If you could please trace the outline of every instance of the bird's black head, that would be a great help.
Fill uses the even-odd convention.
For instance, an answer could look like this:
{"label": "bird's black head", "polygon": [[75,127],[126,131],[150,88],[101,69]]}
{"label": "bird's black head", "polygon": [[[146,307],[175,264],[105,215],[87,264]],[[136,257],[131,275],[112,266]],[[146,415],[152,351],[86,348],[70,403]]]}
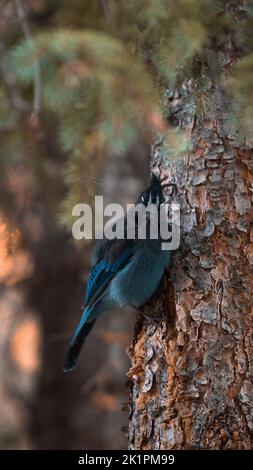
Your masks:
{"label": "bird's black head", "polygon": [[150,204],[155,204],[158,206],[165,202],[163,194],[163,187],[160,177],[152,173],[151,180],[149,188],[148,188],[140,194],[138,198],[136,203],[139,204],[144,204],[144,206],[146,206]]}

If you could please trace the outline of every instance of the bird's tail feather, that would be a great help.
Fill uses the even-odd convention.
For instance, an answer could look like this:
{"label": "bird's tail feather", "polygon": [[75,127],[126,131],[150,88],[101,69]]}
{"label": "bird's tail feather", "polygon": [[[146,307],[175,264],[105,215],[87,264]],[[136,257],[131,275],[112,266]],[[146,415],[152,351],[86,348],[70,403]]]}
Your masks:
{"label": "bird's tail feather", "polygon": [[68,349],[64,365],[64,372],[68,372],[72,370],[75,366],[80,353],[82,347],[86,338],[95,324],[96,320],[90,321],[88,323],[87,319],[89,318],[91,312],[90,308],[85,311],[83,316],[78,326],[71,342]]}

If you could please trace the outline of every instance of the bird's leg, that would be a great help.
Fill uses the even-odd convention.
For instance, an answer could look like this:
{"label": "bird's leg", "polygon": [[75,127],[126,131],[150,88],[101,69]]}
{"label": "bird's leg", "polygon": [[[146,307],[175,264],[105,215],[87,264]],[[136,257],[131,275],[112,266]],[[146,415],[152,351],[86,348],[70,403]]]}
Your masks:
{"label": "bird's leg", "polygon": [[136,313],[146,320],[149,323],[154,323],[152,322],[158,323],[162,321],[166,320],[167,316],[163,309],[161,307],[161,310],[157,304],[155,297],[148,302],[148,303],[141,307],[137,309],[136,308]]}
{"label": "bird's leg", "polygon": [[173,323],[172,318],[170,318],[174,316],[171,311],[172,307],[171,303],[174,303],[174,293],[170,290],[172,290],[172,283],[169,279],[169,273],[167,273],[167,276],[164,276],[157,291],[145,305],[135,310],[149,323],[159,323],[162,321],[169,323]]}

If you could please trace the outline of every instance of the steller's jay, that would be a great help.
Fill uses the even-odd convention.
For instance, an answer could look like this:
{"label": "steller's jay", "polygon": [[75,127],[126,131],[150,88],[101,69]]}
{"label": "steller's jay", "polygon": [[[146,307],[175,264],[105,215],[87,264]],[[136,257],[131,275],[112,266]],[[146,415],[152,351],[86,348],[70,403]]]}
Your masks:
{"label": "steller's jay", "polygon": [[[115,238],[111,240],[104,238],[98,241],[95,247],[93,259],[93,266],[88,278],[83,313],[68,349],[64,366],[64,372],[70,371],[74,368],[85,339],[92,329],[99,315],[110,308],[129,306],[137,309],[145,304],[155,292],[170,260],[170,251],[161,249],[161,236],[155,239],[150,238],[142,239],[119,239]],[[150,186],[147,190],[141,193],[134,205],[141,204],[147,207],[151,203],[159,207],[164,202],[163,187],[160,178],[152,174]],[[124,222],[126,226],[126,216]]]}

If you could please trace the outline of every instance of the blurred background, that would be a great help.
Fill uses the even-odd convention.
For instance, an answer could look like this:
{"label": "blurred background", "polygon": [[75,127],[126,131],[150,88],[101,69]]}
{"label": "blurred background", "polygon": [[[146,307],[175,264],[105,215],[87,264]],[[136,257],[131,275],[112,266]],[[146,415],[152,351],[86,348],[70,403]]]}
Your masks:
{"label": "blurred background", "polygon": [[[125,349],[130,344],[135,315],[124,312],[105,315],[87,342],[78,368],[69,374],[63,374],[63,363],[68,343],[79,319],[85,290],[85,284],[90,267],[93,242],[74,242],[71,233],[73,203],[92,203],[94,194],[105,196],[105,202],[132,203],[148,177],[150,133],[148,129],[129,125],[135,117],[136,109],[131,112],[132,100],[142,99],[142,93],[132,89],[127,103],[122,102],[130,86],[120,63],[115,65],[119,70],[111,71],[109,62],[117,60],[119,44],[104,33],[95,30],[107,29],[107,3],[103,1],[83,1],[1,0],[0,14],[0,276],[0,449],[125,449],[127,445],[124,429],[127,424],[127,411],[121,411],[128,399],[126,384],[129,364]],[[121,96],[111,100],[110,87],[118,87]],[[111,117],[116,110],[115,123],[111,123]],[[80,52],[87,38],[87,48]],[[104,109],[98,109],[104,99]]]}

